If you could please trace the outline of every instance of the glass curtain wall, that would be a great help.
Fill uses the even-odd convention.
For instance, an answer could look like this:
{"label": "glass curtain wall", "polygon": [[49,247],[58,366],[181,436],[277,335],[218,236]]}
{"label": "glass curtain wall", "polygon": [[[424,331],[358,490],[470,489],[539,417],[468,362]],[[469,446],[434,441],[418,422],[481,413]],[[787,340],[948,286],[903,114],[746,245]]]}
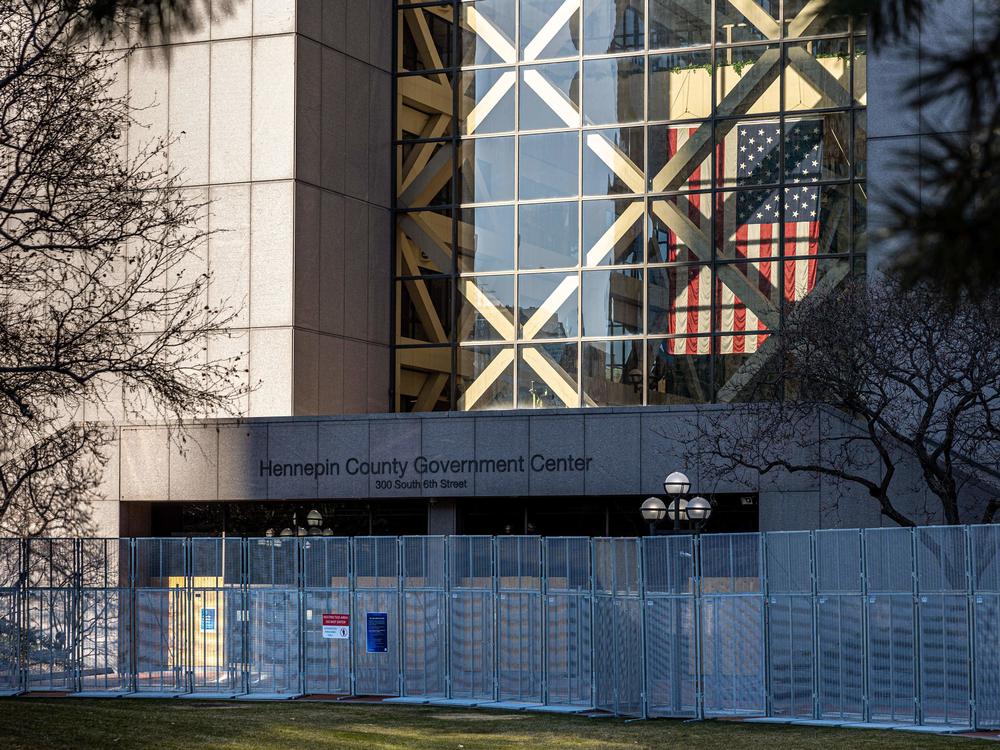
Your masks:
{"label": "glass curtain wall", "polygon": [[825,0],[472,0],[442,4],[398,1],[396,35],[395,392],[398,411],[467,410],[657,404],[738,400],[770,355],[768,337],[805,296],[834,293],[845,277],[864,270],[866,31],[824,11]]}

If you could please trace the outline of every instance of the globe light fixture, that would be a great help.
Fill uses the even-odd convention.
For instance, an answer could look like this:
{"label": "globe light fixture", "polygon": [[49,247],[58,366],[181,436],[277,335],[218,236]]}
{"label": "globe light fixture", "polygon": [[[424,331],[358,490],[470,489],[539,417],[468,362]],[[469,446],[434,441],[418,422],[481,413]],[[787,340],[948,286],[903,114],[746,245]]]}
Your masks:
{"label": "globe light fixture", "polygon": [[696,496],[687,502],[686,509],[687,518],[692,522],[699,525],[708,520],[712,513],[713,508],[710,501],[700,496]]}
{"label": "globe light fixture", "polygon": [[690,490],[691,484],[687,476],[681,472],[673,472],[666,477],[663,484],[665,492],[670,496],[675,496],[687,494]]}
{"label": "globe light fixture", "polygon": [[321,527],[323,522],[323,516],[318,510],[314,509],[307,514],[306,520],[309,527]]}
{"label": "globe light fixture", "polygon": [[295,535],[291,528],[285,527],[280,533],[280,537],[290,537]]}
{"label": "globe light fixture", "polygon": [[644,519],[650,523],[654,523],[663,519],[667,511],[665,503],[660,499],[656,497],[649,497],[641,505],[641,513]]}

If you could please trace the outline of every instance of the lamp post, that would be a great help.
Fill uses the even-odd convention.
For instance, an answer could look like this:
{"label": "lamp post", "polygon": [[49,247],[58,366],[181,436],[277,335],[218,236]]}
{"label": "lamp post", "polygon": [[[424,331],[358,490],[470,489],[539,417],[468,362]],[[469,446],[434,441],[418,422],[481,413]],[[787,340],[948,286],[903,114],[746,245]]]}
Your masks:
{"label": "lamp post", "polygon": [[[300,536],[333,536],[333,530],[328,528],[323,528],[324,517],[319,510],[313,509],[306,514],[306,527],[300,527],[297,518],[297,513],[293,513],[291,527],[287,527],[278,532],[277,536],[283,537]],[[274,529],[268,529],[265,535],[271,537],[276,535]]]}
{"label": "lamp post", "polygon": [[308,534],[311,536],[315,536],[322,535],[323,531],[322,530],[323,516],[319,511],[314,509],[309,512],[306,519],[308,527]]}
{"label": "lamp post", "polygon": [[669,500],[669,505],[656,497],[647,498],[642,504],[640,510],[644,519],[648,522],[651,536],[656,534],[656,524],[666,516],[672,521],[672,533],[679,533],[683,531],[682,522],[687,524],[691,533],[699,533],[713,512],[712,503],[700,495],[689,499],[685,497],[690,493],[691,483],[687,476],[681,472],[676,471],[669,474],[665,479],[663,485]]}
{"label": "lamp post", "polygon": [[[666,515],[672,522],[672,534],[687,533],[697,535],[711,515],[713,508],[711,502],[700,496],[688,498],[691,488],[690,480],[684,473],[676,471],[669,474],[665,479],[663,485],[669,500],[669,505],[654,496],[644,501],[641,507],[642,516],[650,523],[650,536],[655,535],[655,523]],[[689,545],[682,545],[675,549],[672,544],[667,549],[671,554],[675,553],[692,557],[692,576],[698,576],[695,539],[691,539]],[[673,651],[673,664],[682,663],[681,638],[675,637],[670,640]],[[673,633],[678,634],[682,633],[681,612],[680,607],[673,607]],[[681,684],[679,680],[674,680],[672,686],[673,705],[679,706],[681,699]],[[702,674],[700,651],[695,656],[699,660],[697,674]],[[698,719],[702,718],[703,704],[698,700]],[[682,531],[682,520],[688,524],[688,528]],[[703,686],[699,684],[697,689],[701,691]],[[682,547],[688,546],[688,551],[684,551]]]}

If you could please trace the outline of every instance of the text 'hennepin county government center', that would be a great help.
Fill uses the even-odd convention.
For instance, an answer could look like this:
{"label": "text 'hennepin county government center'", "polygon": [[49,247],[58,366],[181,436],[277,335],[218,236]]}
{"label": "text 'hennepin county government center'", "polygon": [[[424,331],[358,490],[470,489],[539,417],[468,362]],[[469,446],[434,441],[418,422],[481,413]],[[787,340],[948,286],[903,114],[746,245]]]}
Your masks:
{"label": "text 'hennepin county government center'", "polygon": [[[900,109],[913,60],[890,49],[869,57],[865,28],[825,11],[823,0],[487,0],[436,2],[376,0],[245,0],[164,44],[148,44],[126,60],[119,80],[144,123],[127,138],[171,137],[169,163],[191,193],[206,201],[204,270],[212,274],[213,297],[241,302],[228,337],[210,344],[210,357],[246,351],[250,389],[235,413],[191,421],[184,446],[160,423],[121,424],[94,515],[104,536],[259,536],[301,526],[312,509],[335,536],[429,534],[636,535],[647,531],[638,506],[677,470],[715,504],[710,531],[759,531],[881,525],[877,504],[816,474],[705,480],[704,464],[684,456],[685,438],[702,415],[745,400],[749,377],[774,354],[768,342],[797,304],[813,295],[827,295],[879,263],[879,247],[869,229],[898,175],[893,154],[918,143],[932,126],[922,114]],[[914,32],[914,46],[972,39],[974,13],[956,10]],[[897,496],[904,507],[932,507],[914,468],[899,471]]]}

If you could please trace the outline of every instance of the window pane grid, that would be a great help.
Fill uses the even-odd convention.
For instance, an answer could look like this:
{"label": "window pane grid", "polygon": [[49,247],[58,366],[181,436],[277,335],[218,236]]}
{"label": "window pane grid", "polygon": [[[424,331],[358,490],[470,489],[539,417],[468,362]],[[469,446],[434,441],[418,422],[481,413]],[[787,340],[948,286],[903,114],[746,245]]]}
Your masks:
{"label": "window pane grid", "polygon": [[[426,178],[397,198],[396,208],[450,212],[455,226],[449,248],[437,236],[414,238],[398,232],[393,241],[420,247],[423,276],[401,273],[397,248],[398,295],[407,299],[410,332],[426,330],[427,311],[413,312],[413,300],[443,304],[437,278],[452,269],[450,344],[458,346],[455,358],[453,409],[670,403],[733,397],[725,381],[760,352],[789,310],[821,284],[829,289],[864,263],[864,30],[851,29],[843,19],[802,14],[803,0],[774,1],[745,17],[732,0],[465,0],[454,4],[455,36],[431,59],[454,60],[452,67],[419,69],[411,46],[399,81],[421,76],[453,90],[456,128],[406,110],[397,111],[397,146],[412,148],[434,126],[435,141],[453,141],[455,189]],[[750,124],[770,143],[750,143]],[[736,158],[752,145],[757,159]],[[399,3],[408,14],[426,5]]]}

